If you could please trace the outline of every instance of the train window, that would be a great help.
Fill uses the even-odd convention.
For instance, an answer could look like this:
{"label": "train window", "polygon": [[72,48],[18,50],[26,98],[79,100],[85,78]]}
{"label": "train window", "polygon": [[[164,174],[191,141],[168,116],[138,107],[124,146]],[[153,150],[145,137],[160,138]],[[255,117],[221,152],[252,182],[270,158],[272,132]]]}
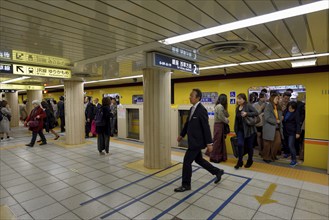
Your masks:
{"label": "train window", "polygon": [[[292,94],[291,99],[297,100],[302,102],[305,103],[306,99],[306,90],[304,86],[302,85],[286,85],[282,86],[268,86],[250,87],[248,90],[249,98],[249,102],[253,103],[257,100],[259,95],[262,91],[266,93],[266,95],[267,101],[272,92],[277,92],[280,96],[280,101],[285,92],[289,92]],[[251,95],[255,93],[255,96]]]}

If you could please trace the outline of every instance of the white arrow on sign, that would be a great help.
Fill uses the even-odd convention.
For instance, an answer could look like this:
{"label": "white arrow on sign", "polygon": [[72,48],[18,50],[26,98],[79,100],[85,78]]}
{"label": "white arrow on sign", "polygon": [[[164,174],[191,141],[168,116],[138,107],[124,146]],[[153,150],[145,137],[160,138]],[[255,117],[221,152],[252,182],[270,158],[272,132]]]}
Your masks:
{"label": "white arrow on sign", "polygon": [[19,72],[24,73],[23,66],[16,66],[16,71]]}

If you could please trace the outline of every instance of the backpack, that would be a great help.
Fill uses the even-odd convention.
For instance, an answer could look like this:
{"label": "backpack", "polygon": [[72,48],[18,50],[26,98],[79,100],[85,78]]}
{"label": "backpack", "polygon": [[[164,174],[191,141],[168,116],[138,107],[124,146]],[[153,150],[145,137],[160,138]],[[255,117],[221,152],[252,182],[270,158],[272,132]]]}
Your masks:
{"label": "backpack", "polygon": [[96,114],[94,119],[96,126],[105,126],[106,123],[103,117],[104,117],[104,114],[102,106],[101,108],[97,109]]}

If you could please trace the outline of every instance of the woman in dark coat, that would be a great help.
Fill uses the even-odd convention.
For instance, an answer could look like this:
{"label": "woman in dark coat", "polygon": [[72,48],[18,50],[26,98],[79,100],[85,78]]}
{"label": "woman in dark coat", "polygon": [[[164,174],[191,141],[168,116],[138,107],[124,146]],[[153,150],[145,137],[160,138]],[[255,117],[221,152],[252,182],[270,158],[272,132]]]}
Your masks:
{"label": "woman in dark coat", "polygon": [[284,115],[283,126],[283,130],[285,145],[289,147],[291,155],[291,161],[290,166],[294,167],[295,166],[297,165],[296,150],[295,145],[296,139],[300,138],[301,131],[300,120],[299,112],[296,111],[297,107],[297,103],[295,102],[289,102],[286,110]]}
{"label": "woman in dark coat", "polygon": [[235,122],[234,126],[234,130],[237,136],[238,140],[238,162],[233,168],[238,169],[243,166],[243,161],[244,149],[246,149],[248,153],[248,159],[245,168],[250,168],[253,163],[253,146],[255,138],[256,132],[256,127],[254,126],[248,125],[245,119],[247,117],[255,117],[259,115],[257,111],[249,102],[248,104],[246,96],[244,93],[240,93],[237,97],[237,104]]}
{"label": "woman in dark coat", "polygon": [[[32,101],[32,103],[34,108],[29,115],[26,120],[24,124],[24,126],[30,125],[29,126],[29,130],[33,131],[32,132],[32,138],[30,143],[28,144],[26,144],[26,146],[31,147],[33,147],[35,143],[37,136],[38,133],[42,141],[43,142],[39,144],[42,145],[48,144],[47,143],[46,139],[43,133],[43,122],[45,117],[46,119],[46,114],[44,111],[40,106],[40,101],[36,100]],[[36,126],[32,126],[36,124],[35,121],[38,121],[38,125]]]}
{"label": "woman in dark coat", "polygon": [[[110,123],[112,115],[111,111],[110,106],[111,101],[109,97],[104,97],[102,100],[102,107],[101,107],[96,111],[102,111],[102,114],[96,113],[96,115],[95,119],[96,127],[96,131],[98,135],[97,140],[97,145],[100,155],[104,155],[105,153],[102,151],[105,150],[106,154],[110,154],[109,153],[109,147],[111,131],[111,123]],[[98,118],[101,114],[103,118]]]}
{"label": "woman in dark coat", "polygon": [[46,114],[46,117],[44,121],[44,128],[49,134],[49,130],[52,134],[56,135],[55,136],[54,140],[57,140],[60,136],[53,130],[55,127],[55,121],[56,121],[53,110],[50,108],[52,108],[50,104],[49,105],[46,101],[42,101],[41,104],[41,105],[44,110]]}

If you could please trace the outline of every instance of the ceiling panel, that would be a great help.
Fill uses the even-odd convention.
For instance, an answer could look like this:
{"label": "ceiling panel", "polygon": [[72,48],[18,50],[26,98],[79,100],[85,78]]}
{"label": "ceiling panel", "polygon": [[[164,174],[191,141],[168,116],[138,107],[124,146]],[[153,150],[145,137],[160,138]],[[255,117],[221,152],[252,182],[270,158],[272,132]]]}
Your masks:
{"label": "ceiling panel", "polygon": [[[174,56],[171,46],[160,45],[157,41],[170,37],[240,20],[316,1],[317,0],[233,0],[97,0],[1,0],[0,9],[0,49],[13,49],[67,58],[82,65],[80,69],[92,72],[91,76],[84,79],[88,81],[99,78],[111,78],[120,76],[141,74],[141,67],[136,67],[135,62],[143,63],[144,53],[150,51],[159,51]],[[236,30],[178,43],[172,46],[192,50],[196,50],[210,43],[222,43],[253,42],[259,44],[258,48],[250,52],[242,53],[220,53],[212,57],[198,53],[196,61],[201,67],[285,57],[289,57],[294,54],[311,52],[324,53],[329,52],[328,27],[328,10]],[[289,61],[230,67],[219,69],[202,70],[200,75],[232,74],[246,72],[284,69],[292,67]],[[40,83],[55,84],[61,81],[55,80],[43,79],[39,81],[32,79],[28,83]],[[176,78],[193,77],[189,74],[176,71],[171,77]],[[105,74],[101,75],[94,72],[95,66],[109,68]],[[329,65],[328,57],[318,58],[317,65]],[[111,84],[120,82],[106,82]],[[132,82],[129,80],[121,82]]]}

